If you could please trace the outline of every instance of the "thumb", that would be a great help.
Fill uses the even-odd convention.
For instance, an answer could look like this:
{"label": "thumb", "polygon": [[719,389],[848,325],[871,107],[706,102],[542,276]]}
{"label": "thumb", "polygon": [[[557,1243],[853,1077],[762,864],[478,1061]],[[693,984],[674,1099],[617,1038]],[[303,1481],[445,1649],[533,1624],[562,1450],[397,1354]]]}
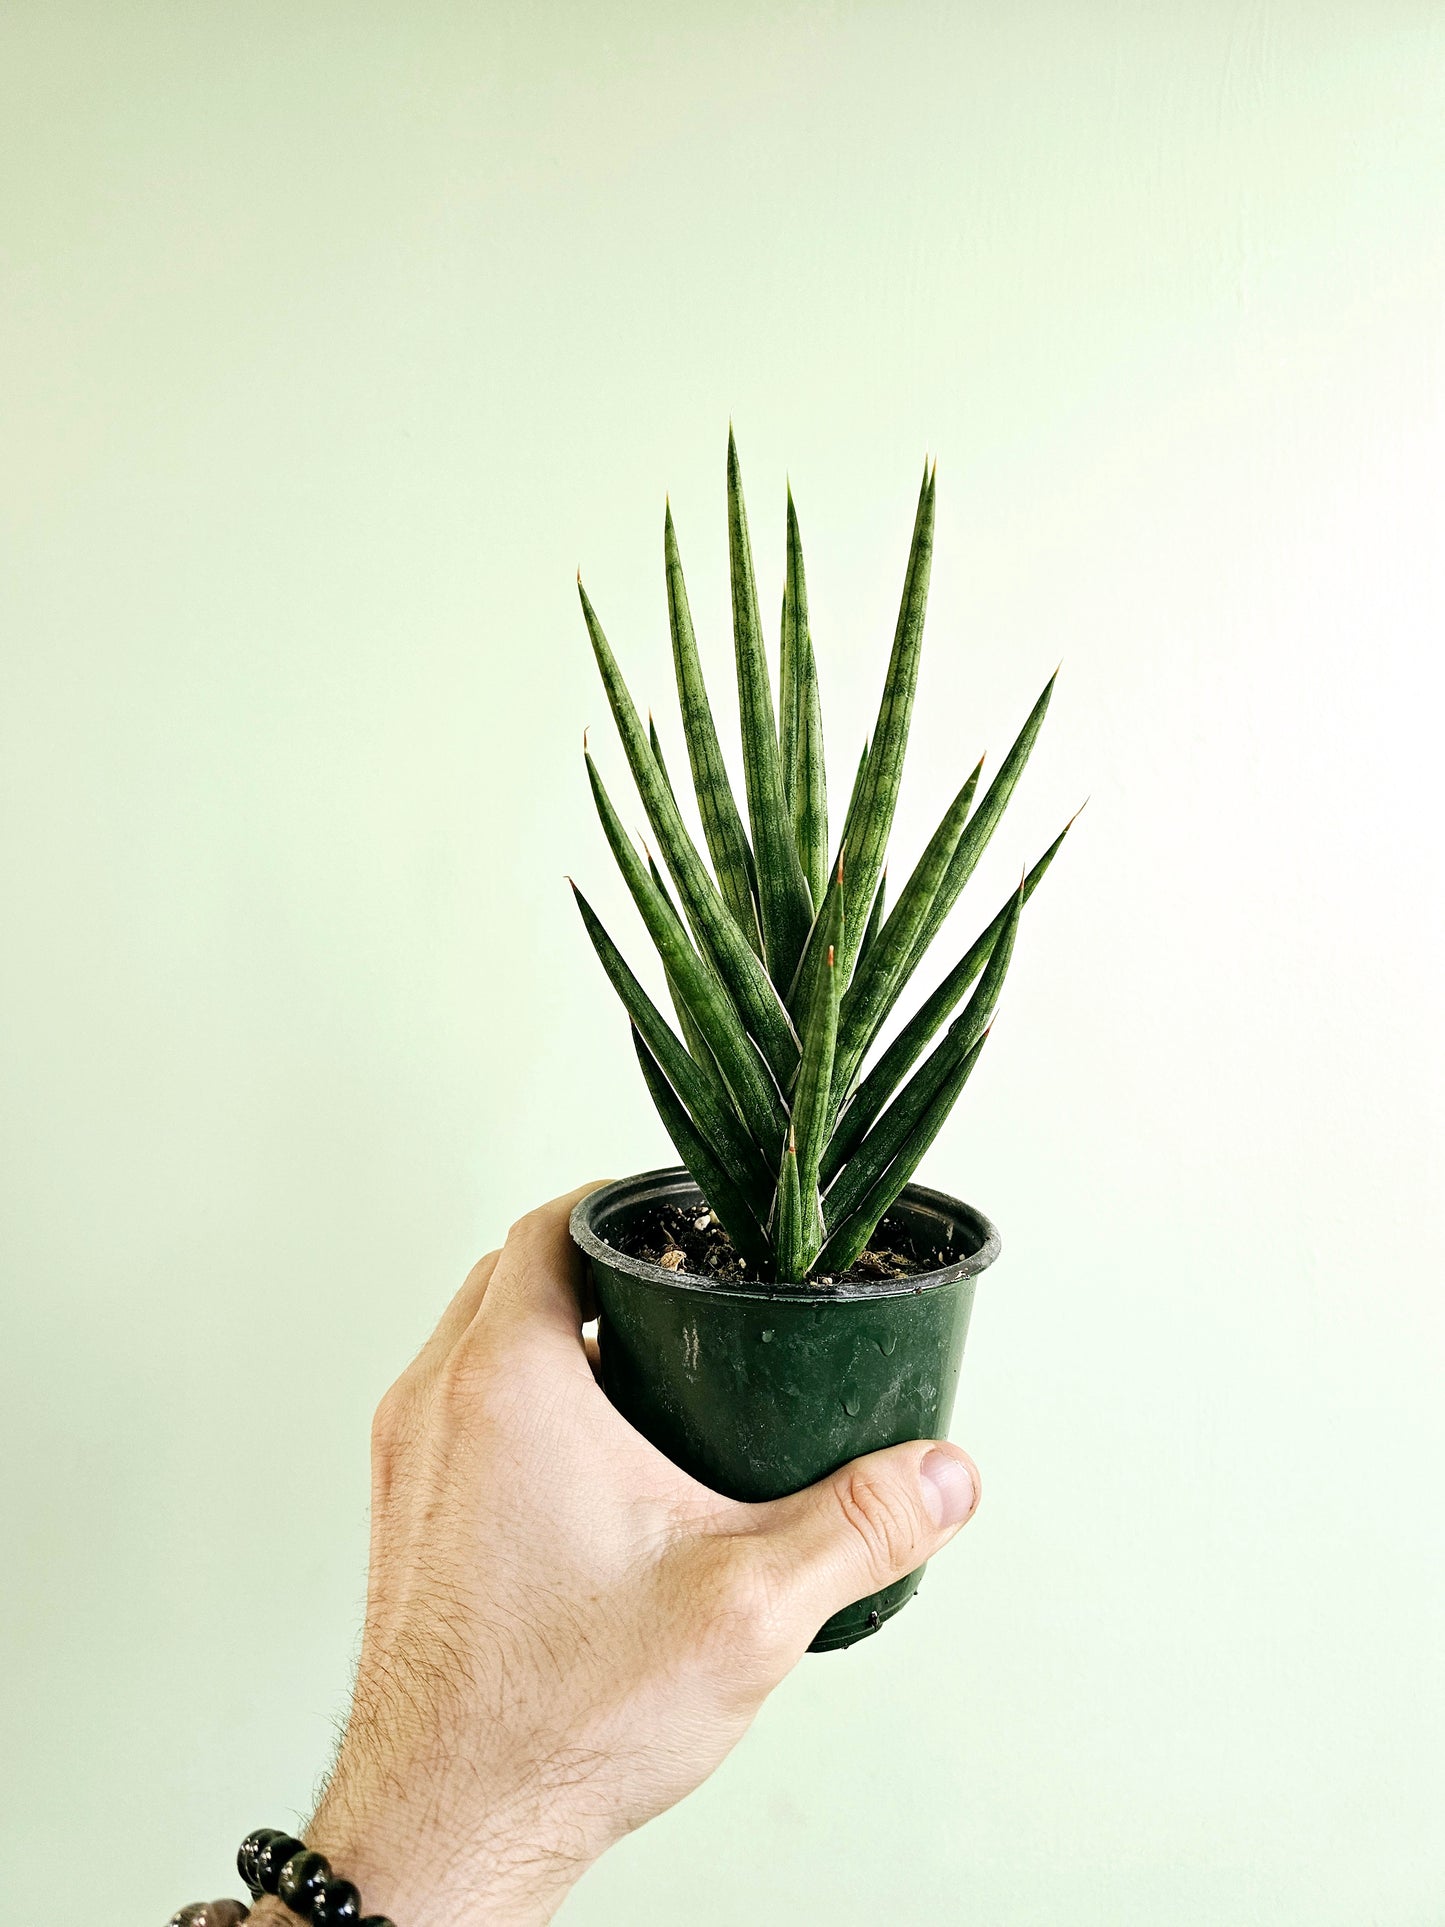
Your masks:
{"label": "thumb", "polygon": [[951,1539],[976,1510],[980,1489],[978,1470],[966,1453],[950,1443],[923,1440],[892,1447],[852,1461],[810,1488],[760,1508],[760,1546],[776,1570],[788,1572],[790,1590],[815,1627],[841,1608],[898,1580],[927,1560]]}

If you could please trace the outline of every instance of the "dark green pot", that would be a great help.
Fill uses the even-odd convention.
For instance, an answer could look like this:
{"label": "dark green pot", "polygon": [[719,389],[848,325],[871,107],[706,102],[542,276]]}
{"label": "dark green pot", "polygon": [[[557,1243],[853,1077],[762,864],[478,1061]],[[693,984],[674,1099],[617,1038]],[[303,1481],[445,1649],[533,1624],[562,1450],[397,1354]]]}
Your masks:
{"label": "dark green pot", "polygon": [[[910,1184],[890,1212],[927,1247],[957,1254],[944,1268],[905,1279],[831,1287],[720,1283],[663,1269],[615,1248],[626,1227],[658,1204],[700,1205],[700,1191],[686,1170],[673,1167],[614,1182],[586,1196],[571,1215],[571,1234],[589,1262],[596,1294],[603,1385],[617,1409],[670,1459],[710,1488],[746,1502],[778,1498],[811,1484],[857,1456],[910,1439],[942,1437],[949,1424],[977,1275],[998,1256],[999,1233],[979,1211],[937,1192]],[[812,1642],[814,1652],[844,1647],[876,1630],[914,1595],[921,1569],[830,1618]]]}

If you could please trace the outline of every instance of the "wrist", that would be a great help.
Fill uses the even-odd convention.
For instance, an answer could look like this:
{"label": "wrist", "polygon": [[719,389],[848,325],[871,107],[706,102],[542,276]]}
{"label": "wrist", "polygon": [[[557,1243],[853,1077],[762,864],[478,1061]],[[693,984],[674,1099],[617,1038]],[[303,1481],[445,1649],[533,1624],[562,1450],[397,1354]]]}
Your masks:
{"label": "wrist", "polygon": [[[596,1854],[566,1851],[540,1827],[491,1819],[484,1828],[447,1825],[434,1814],[424,1829],[414,1823],[405,1806],[369,1806],[359,1811],[329,1792],[305,1836],[307,1845],[324,1854],[334,1870],[360,1889],[363,1913],[385,1915],[399,1927],[453,1927],[458,1918],[483,1918],[488,1927],[545,1927]],[[296,1919],[283,1907],[264,1927],[297,1927]]]}

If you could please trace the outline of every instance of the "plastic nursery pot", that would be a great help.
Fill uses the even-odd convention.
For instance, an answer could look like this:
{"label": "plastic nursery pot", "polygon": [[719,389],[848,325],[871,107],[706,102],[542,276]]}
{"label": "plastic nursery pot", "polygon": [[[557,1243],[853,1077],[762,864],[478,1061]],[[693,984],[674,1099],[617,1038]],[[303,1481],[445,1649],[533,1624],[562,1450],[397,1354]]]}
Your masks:
{"label": "plastic nursery pot", "polygon": [[[659,1205],[701,1206],[701,1194],[686,1170],[671,1167],[611,1183],[581,1200],[571,1216],[571,1234],[589,1262],[597,1299],[602,1383],[616,1409],[675,1463],[715,1491],[747,1502],[781,1497],[812,1483],[861,1454],[916,1438],[941,1437],[949,1425],[976,1279],[1001,1249],[998,1233],[983,1213],[943,1194],[910,1184],[888,1214],[925,1248],[954,1254],[941,1269],[905,1278],[827,1287],[715,1281],[665,1269],[617,1248],[628,1229]],[[845,1647],[875,1631],[914,1596],[922,1568],[828,1619],[811,1644],[813,1652]]]}

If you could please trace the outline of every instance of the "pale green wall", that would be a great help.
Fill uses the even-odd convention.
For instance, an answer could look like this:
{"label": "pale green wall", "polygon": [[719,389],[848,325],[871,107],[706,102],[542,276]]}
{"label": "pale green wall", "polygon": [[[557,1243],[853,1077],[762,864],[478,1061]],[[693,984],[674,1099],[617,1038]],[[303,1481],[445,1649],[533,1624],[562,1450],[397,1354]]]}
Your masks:
{"label": "pale green wall", "polygon": [[641,689],[666,697],[661,502],[670,488],[707,646],[721,664],[724,429],[736,418],[769,606],[776,598],[785,470],[799,498],[837,768],[851,764],[877,687],[923,453],[940,458],[940,546],[902,856],[982,747],[997,755],[1058,656],[1066,667],[1038,758],[957,940],[1086,791],[1094,801],[1030,917],[994,1043],[926,1171],[997,1216],[1006,1256],[981,1289],[956,1430],[985,1468],[983,1514],[886,1638],[799,1670],[716,1781],[590,1876],[566,1921],[1014,1927],[1427,1927],[1445,1908],[1445,1835],[1439,762],[1445,460],[1445,17],[1426,4],[612,6],[42,5],[6,8],[0,62],[3,289],[3,1211],[4,1925],[151,1919],[221,1889],[241,1831],[304,1810],[344,1699],[363,1586],[368,1412],[471,1261],[529,1201],[665,1153],[561,877],[576,871],[627,928],[580,778],[581,727],[606,723],[573,602],[578,561]]}

